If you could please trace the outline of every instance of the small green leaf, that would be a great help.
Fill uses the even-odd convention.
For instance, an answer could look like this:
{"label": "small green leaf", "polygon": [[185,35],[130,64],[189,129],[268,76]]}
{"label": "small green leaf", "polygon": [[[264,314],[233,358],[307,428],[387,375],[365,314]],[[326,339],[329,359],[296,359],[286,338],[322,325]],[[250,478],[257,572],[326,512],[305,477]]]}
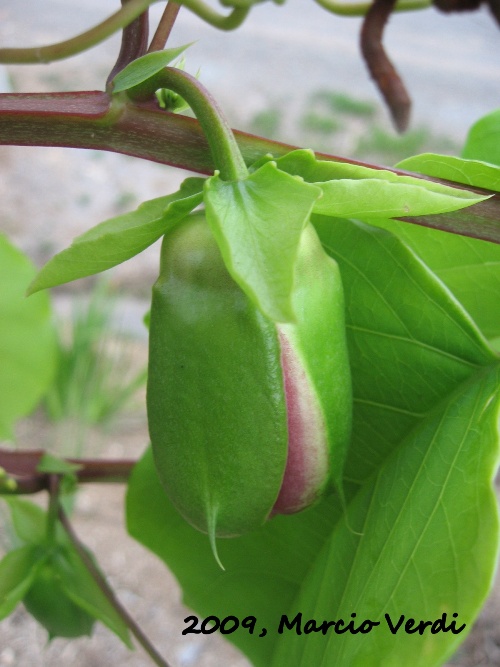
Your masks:
{"label": "small green leaf", "polygon": [[232,182],[222,181],[217,174],[206,181],[204,197],[207,219],[218,244],[228,271],[251,300],[272,320],[281,322],[292,321],[294,317],[291,304],[295,263],[301,234],[307,223],[314,203],[320,193],[320,189],[277,169],[275,163],[269,162],[243,180]]}
{"label": "small green leaf", "polygon": [[37,466],[37,471],[39,472],[53,474],[72,474],[81,469],[84,466],[77,464],[71,463],[61,458],[46,452],[41,458]]}
{"label": "small green leaf", "polygon": [[24,543],[37,544],[44,541],[46,533],[46,512],[41,508],[30,501],[16,497],[5,497],[4,500],[8,504],[15,533]]}
{"label": "small green leaf", "polygon": [[321,188],[324,195],[317,200],[314,206],[314,213],[336,217],[354,217],[363,219],[380,217],[384,218],[417,216],[442,213],[457,210],[482,201],[487,198],[468,191],[408,176],[400,176],[392,172],[341,162],[317,160],[312,151],[301,149],[290,153],[276,161],[278,168],[288,173],[298,175]]}
{"label": "small green leaf", "polygon": [[34,408],[52,380],[56,367],[56,338],[51,316],[50,302],[46,294],[37,295],[28,301],[25,297],[25,290],[35,272],[31,262],[4,237],[0,234],[0,397],[0,439],[12,439],[12,426],[18,418],[27,414]]}
{"label": "small green leaf", "polygon": [[155,94],[160,107],[172,113],[181,113],[190,108],[189,105],[181,96],[166,88],[158,89]]}
{"label": "small green leaf", "polygon": [[[24,598],[35,578],[38,565],[45,564],[57,579],[60,594],[64,594],[76,605],[93,617],[103,623],[112,631],[131,649],[131,644],[127,627],[92,577],[61,526],[57,525],[57,547],[45,547],[47,513],[32,502],[17,498],[7,498],[16,535],[27,544],[14,552],[10,552],[0,563],[0,618],[8,615],[19,601]],[[37,609],[41,608],[42,602],[37,598],[35,603]],[[93,558],[89,551],[89,558]]]}
{"label": "small green leaf", "polygon": [[408,158],[398,163],[396,167],[410,171],[469,185],[492,190],[500,191],[500,166],[498,166],[477,160],[468,160],[453,156],[426,153]]}
{"label": "small green leaf", "polygon": [[32,545],[27,545],[13,551],[8,552],[0,562],[0,620],[5,618],[12,612],[19,602],[21,602],[32,583],[35,576],[38,562],[37,552]]}
{"label": "small green leaf", "polygon": [[[53,559],[53,563],[61,582],[63,590],[70,599],[90,615],[100,621],[119,637],[128,648],[133,648],[129,634],[129,630],[124,621],[109,601],[88,570],[72,545],[69,544],[56,553]],[[88,556],[93,559],[92,553]]]}
{"label": "small green leaf", "polygon": [[54,565],[54,553],[40,547],[40,565],[29,589],[23,599],[25,610],[46,629],[49,635],[49,640],[58,637],[74,638],[91,634],[95,619],[67,596],[62,586],[57,569]]}
{"label": "small green leaf", "polygon": [[474,160],[479,160],[497,165],[500,165],[500,110],[496,110],[491,113],[478,120],[471,128],[468,135],[465,146],[462,152],[462,157]]}
{"label": "small green leaf", "polygon": [[83,467],[82,465],[74,464],[48,453],[44,453],[37,467],[37,472],[60,475],[60,485],[59,490],[61,495],[71,494],[76,491],[78,483],[78,479],[75,473]]}
{"label": "small green leaf", "polygon": [[151,78],[179,56],[191,45],[191,43],[183,46],[149,53],[135,60],[128,65],[115,76],[113,80],[113,93],[123,92]]}
{"label": "small green leaf", "polygon": [[165,232],[173,227],[201,202],[204,178],[187,178],[178,191],[171,195],[154,199],[141,204],[136,211],[116,217],[101,223],[75,239],[70,247],[57,254],[41,269],[28,288],[28,294],[101,272],[120,264],[141,252],[161,237]]}

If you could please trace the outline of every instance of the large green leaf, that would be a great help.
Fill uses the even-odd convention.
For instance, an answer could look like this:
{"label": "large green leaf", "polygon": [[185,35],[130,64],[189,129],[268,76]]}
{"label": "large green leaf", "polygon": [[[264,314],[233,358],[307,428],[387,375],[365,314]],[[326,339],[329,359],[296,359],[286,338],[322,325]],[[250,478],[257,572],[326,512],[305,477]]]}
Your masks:
{"label": "large green leaf", "polygon": [[308,221],[314,202],[321,193],[320,189],[277,169],[273,162],[268,162],[252,173],[247,179],[226,183],[217,174],[206,181],[204,197],[207,220],[217,241],[229,273],[253,302],[272,320],[282,322],[293,321],[294,317],[291,302],[295,266],[301,234]]}
{"label": "large green leaf", "polygon": [[470,129],[462,154],[464,158],[483,161],[492,163],[496,165],[500,165],[500,110],[496,110],[477,121]]}
{"label": "large green leaf", "polygon": [[51,318],[50,302],[47,295],[37,295],[29,299],[25,299],[25,291],[35,271],[29,260],[18,250],[12,246],[4,236],[0,235],[0,418],[0,438],[12,439],[12,426],[17,419],[27,414],[34,408],[52,380],[56,364],[56,347],[55,332]]}
{"label": "large green leaf", "polygon": [[492,243],[393,220],[378,220],[372,222],[393,232],[409,246],[422,259],[453,293],[467,311],[489,341],[500,337],[500,309],[499,305],[500,283],[500,244]]}
{"label": "large green leaf", "polygon": [[378,217],[382,218],[416,216],[442,213],[461,209],[486,198],[463,189],[454,188],[430,181],[408,176],[401,176],[385,170],[372,169],[359,165],[342,162],[317,160],[312,151],[301,149],[290,153],[276,161],[278,168],[288,173],[298,175],[321,188],[323,196],[317,200],[314,206],[314,213],[339,217],[371,218]]}
{"label": "large green leaf", "polygon": [[[479,374],[435,410],[401,445],[353,500],[344,519],[337,526],[302,584],[300,593],[288,613],[290,620],[300,611],[305,619],[351,621],[351,612],[357,613],[356,626],[365,618],[380,623],[367,634],[337,634],[331,628],[326,636],[317,632],[305,637],[290,631],[280,637],[271,667],[279,667],[292,664],[296,667],[347,665],[351,667],[435,667],[450,655],[469,630],[492,584],[498,549],[498,508],[492,482],[497,467],[500,370],[496,367]],[[410,618],[434,622],[444,615],[448,626],[455,619],[457,629],[466,623],[462,634],[432,632],[429,626],[422,634],[405,632],[404,623]],[[386,615],[396,624],[404,614],[403,627],[394,635],[390,630]]]}
{"label": "large green leaf", "polygon": [[[297,638],[304,644],[298,648],[292,633],[280,636],[277,632],[281,615],[299,612],[296,600],[318,606],[318,620],[334,619],[340,600],[338,590],[350,572],[350,586],[366,577],[369,566],[377,566],[378,579],[372,581],[357,608],[351,607],[346,614],[359,613],[359,618],[380,612],[378,578],[385,585],[400,572],[402,581],[415,571],[412,560],[404,571],[405,553],[418,553],[421,570],[453,553],[441,570],[431,570],[432,584],[443,570],[443,587],[426,587],[429,614],[445,599],[451,609],[457,599],[457,577],[462,577],[458,593],[464,597],[456,611],[470,622],[482,603],[492,575],[497,530],[491,485],[497,440],[493,394],[499,379],[494,373],[486,376],[484,368],[497,363],[478,330],[450,293],[404,245],[390,233],[361,224],[331,219],[316,223],[324,244],[340,263],[346,295],[348,332],[355,395],[354,434],[348,473],[355,485],[346,487],[350,503],[347,528],[339,521],[344,511],[336,495],[325,496],[318,505],[299,515],[274,518],[261,529],[240,539],[218,541],[219,555],[227,570],[222,573],[214,562],[207,537],[193,530],[171,506],[158,481],[150,452],[146,454],[132,474],[127,497],[128,531],[167,563],[181,583],[185,602],[203,616],[257,616],[257,631],[252,635],[242,628],[228,637],[259,667],[269,667],[277,642],[281,643],[273,667],[296,665],[309,642],[309,635]],[[395,551],[383,551],[380,562],[372,563],[367,552],[358,576],[356,552],[366,502],[372,495],[377,498],[378,515],[365,547],[377,549],[377,531],[384,529]],[[410,585],[393,598],[402,614],[423,614],[421,605],[411,609]],[[420,551],[415,547],[415,516],[432,518]],[[401,500],[407,503],[396,527],[406,539],[402,553],[390,533]],[[418,665],[421,657],[406,650],[393,664]],[[457,638],[438,634],[439,649],[443,657]],[[347,663],[326,657],[324,661],[312,659],[301,664],[327,666]],[[334,550],[343,558],[336,572],[327,568]],[[446,510],[439,504],[442,479],[447,483]],[[473,559],[465,563],[466,546],[477,545]],[[453,444],[461,457],[454,467]],[[463,499],[457,489],[461,480],[465,486]],[[352,640],[339,635],[331,644]],[[321,634],[324,650],[331,643]],[[179,619],[179,632],[186,628],[183,619]],[[395,614],[389,598],[386,610]],[[390,664],[378,654],[378,664]],[[292,641],[296,654],[286,646]],[[415,487],[408,486],[413,474]],[[326,575],[319,587],[322,570]]]}
{"label": "large green leaf", "polygon": [[360,223],[315,216],[314,222],[325,249],[339,263],[345,291],[347,331],[353,381],[354,401],[353,442],[345,474],[350,480],[358,482],[370,475],[392,449],[427,413],[433,406],[478,368],[497,361],[480,332],[454,297],[413,253],[396,237],[386,231]]}
{"label": "large green leaf", "polygon": [[174,194],[144,202],[133,212],[118,216],[103,222],[74,239],[71,246],[54,256],[39,272],[28,288],[28,294],[107,270],[127,260],[141,252],[156,241],[166,232],[171,229],[202,201],[203,178],[188,178],[182,184],[180,189]]}

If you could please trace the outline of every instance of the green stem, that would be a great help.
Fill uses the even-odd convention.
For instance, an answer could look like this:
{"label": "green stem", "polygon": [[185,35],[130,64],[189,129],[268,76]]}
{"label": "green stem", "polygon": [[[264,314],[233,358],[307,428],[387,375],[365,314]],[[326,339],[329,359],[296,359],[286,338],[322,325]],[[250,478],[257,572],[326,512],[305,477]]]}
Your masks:
{"label": "green stem", "polygon": [[[334,14],[345,16],[364,16],[372,4],[371,2],[339,2],[336,0],[315,0],[321,7]],[[399,0],[394,11],[408,11],[424,9],[430,7],[432,3],[431,0]]]}
{"label": "green stem", "polygon": [[250,10],[250,7],[244,8],[235,8],[227,15],[220,14],[204,3],[203,0],[179,0],[179,4],[185,7],[200,18],[214,27],[219,29],[228,31],[238,28],[246,18]]}
{"label": "green stem", "polygon": [[89,573],[107,599],[123,620],[127,627],[155,664],[159,667],[170,667],[169,663],[163,659],[135,621],[129,614],[119,601],[106,579],[96,566],[83,544],[79,539],[73,529],[72,525],[62,507],[59,504],[58,515],[59,520],[71,542]]}
{"label": "green stem", "polygon": [[232,181],[243,179],[248,176],[248,171],[244,160],[233,133],[223,113],[214,99],[206,88],[193,76],[177,68],[167,67],[150,79],[127,91],[128,95],[133,99],[140,100],[148,100],[159,88],[165,88],[171,90],[184,98],[193,111],[209,144],[215,166],[223,180]]}
{"label": "green stem", "polygon": [[50,474],[48,479],[49,501],[47,516],[46,536],[49,544],[54,544],[56,537],[56,528],[58,520],[58,516],[60,503],[59,495],[60,487],[60,476],[55,474]]}
{"label": "green stem", "polygon": [[143,13],[149,6],[159,0],[129,0],[121,9],[101,23],[81,34],[68,40],[45,46],[28,48],[0,48],[0,63],[19,64],[31,64],[46,63],[70,57],[90,48],[105,40],[118,30],[122,29]]}

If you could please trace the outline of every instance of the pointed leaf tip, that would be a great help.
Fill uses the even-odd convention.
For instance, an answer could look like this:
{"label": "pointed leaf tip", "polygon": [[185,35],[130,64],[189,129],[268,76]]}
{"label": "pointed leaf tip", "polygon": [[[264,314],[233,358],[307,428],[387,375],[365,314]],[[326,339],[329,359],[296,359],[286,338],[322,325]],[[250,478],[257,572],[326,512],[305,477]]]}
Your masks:
{"label": "pointed leaf tip", "polygon": [[27,296],[43,289],[56,286],[105,271],[135,256],[150,246],[191,212],[202,201],[203,178],[191,177],[184,181],[178,191],[170,195],[143,202],[135,211],[123,214],[102,222],[74,239],[71,245],[51,258],[34,278],[27,289]]}
{"label": "pointed leaf tip", "polygon": [[186,50],[193,42],[179,47],[158,51],[156,51],[146,54],[130,63],[113,78],[113,93],[117,93],[125,91],[151,78]]}
{"label": "pointed leaf tip", "polygon": [[220,559],[218,552],[216,540],[217,518],[217,506],[213,506],[212,508],[208,508],[207,515],[208,534],[211,550],[215,560],[221,570],[225,571],[225,568]]}

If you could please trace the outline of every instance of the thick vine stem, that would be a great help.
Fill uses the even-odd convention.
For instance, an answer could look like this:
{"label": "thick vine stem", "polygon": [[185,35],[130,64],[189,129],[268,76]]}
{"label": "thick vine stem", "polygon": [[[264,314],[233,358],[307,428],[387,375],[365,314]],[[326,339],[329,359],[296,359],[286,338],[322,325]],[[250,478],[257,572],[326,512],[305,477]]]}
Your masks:
{"label": "thick vine stem", "polygon": [[[336,0],[315,0],[316,3],[326,10],[334,14],[344,16],[365,16],[372,4],[368,2],[344,2]],[[394,11],[398,12],[403,11],[411,11],[425,9],[432,5],[432,0],[398,0],[395,6]]]}
{"label": "thick vine stem", "polygon": [[362,27],[360,41],[361,50],[370,72],[385,100],[390,110],[395,126],[399,132],[405,131],[408,125],[411,106],[411,101],[399,75],[386,54],[382,44],[383,32],[388,19],[394,8],[397,0],[374,0],[365,17]]}
{"label": "thick vine stem", "polygon": [[[0,448],[0,466],[5,472],[7,476],[15,482],[10,490],[4,491],[10,495],[27,495],[53,489],[53,474],[38,471],[38,465],[45,452],[41,450],[18,451]],[[78,483],[126,483],[137,461],[131,460],[67,459],[68,463],[73,463],[80,466],[75,473]]]}
{"label": "thick vine stem", "polygon": [[117,12],[101,23],[73,38],[46,46],[27,48],[0,48],[0,63],[19,64],[35,64],[46,63],[71,57],[94,46],[103,41],[119,30],[124,28],[137,18],[152,4],[159,0],[129,0]]}
{"label": "thick vine stem", "polygon": [[136,100],[147,100],[160,88],[169,89],[183,97],[191,108],[200,124],[209,144],[215,166],[223,180],[232,181],[242,179],[248,176],[248,170],[231,128],[217,103],[206,88],[194,77],[179,68],[167,67],[150,79],[128,91],[127,95]]}
{"label": "thick vine stem", "polygon": [[[102,91],[79,91],[81,92],[43,94],[25,93],[12,93],[0,94],[0,145],[27,146],[56,146],[111,151],[203,174],[212,174],[215,167],[210,148],[198,121],[192,118],[163,111],[154,98],[142,103],[120,102],[118,111],[114,110],[110,96]],[[402,218],[407,222],[500,244],[500,195],[494,192],[456,183],[324,153],[316,152],[317,159],[332,160],[378,169],[384,168],[391,172],[450,185],[480,194],[491,195],[489,199],[462,210],[449,213],[408,218]],[[234,130],[234,134],[246,164],[250,165],[266,154],[272,154],[277,158],[298,147]]]}
{"label": "thick vine stem", "polygon": [[152,660],[159,667],[170,667],[169,663],[161,656],[135,621],[130,615],[120,602],[105,578],[97,567],[87,551],[85,547],[76,534],[69,520],[61,505],[59,504],[58,518],[72,544],[89,573],[101,591],[122,619],[130,631]]}

